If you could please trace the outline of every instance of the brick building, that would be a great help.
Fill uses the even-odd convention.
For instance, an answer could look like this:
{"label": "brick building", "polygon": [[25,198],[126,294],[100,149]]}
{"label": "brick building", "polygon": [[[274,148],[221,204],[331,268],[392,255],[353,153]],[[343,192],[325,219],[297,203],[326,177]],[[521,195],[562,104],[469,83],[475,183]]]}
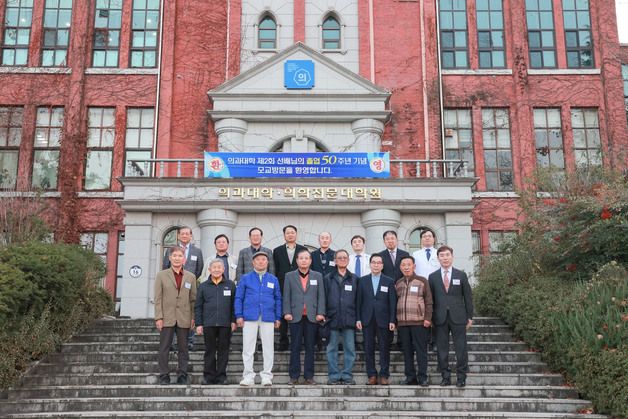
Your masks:
{"label": "brick building", "polygon": [[[622,169],[626,167],[628,86],[628,47],[619,46],[615,9],[606,2],[583,0],[188,0],[0,0],[0,179],[5,197],[42,189],[57,239],[84,243],[105,257],[109,268],[104,284],[122,303],[123,315],[150,316],[150,282],[176,225],[192,225],[196,242],[209,253],[214,235],[223,232],[232,237],[232,253],[246,245],[246,233],[253,224],[262,226],[268,246],[281,244],[281,226],[288,222],[302,227],[299,241],[316,248],[316,235],[323,227],[334,232],[334,247],[348,247],[352,234],[365,234],[369,252],[380,250],[382,230],[396,228],[403,247],[416,248],[421,227],[435,228],[439,241],[454,244],[460,266],[472,269],[474,257],[497,250],[499,242],[516,228],[518,190],[538,167],[570,172],[580,165],[601,165]],[[316,197],[321,183],[306,179],[221,181],[194,178],[194,167],[205,151],[389,151],[393,163],[390,181],[340,180],[329,183],[339,196]],[[314,89],[290,92],[283,87],[282,67],[287,59],[312,60],[318,75]],[[285,195],[260,197],[260,186]],[[251,192],[250,200],[237,193]],[[284,194],[293,188],[294,198]]]}

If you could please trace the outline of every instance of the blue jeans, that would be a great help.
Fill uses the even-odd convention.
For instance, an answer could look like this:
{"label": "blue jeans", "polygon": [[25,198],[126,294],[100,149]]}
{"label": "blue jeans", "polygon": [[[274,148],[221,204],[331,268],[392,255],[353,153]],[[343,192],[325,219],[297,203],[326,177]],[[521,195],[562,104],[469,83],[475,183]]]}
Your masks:
{"label": "blue jeans", "polygon": [[[331,330],[329,340],[327,347],[328,375],[330,381],[336,381],[341,379],[345,381],[352,380],[353,376],[352,371],[355,360],[355,330],[351,328],[345,328],[338,330]],[[339,338],[342,338],[344,354],[344,366],[342,372],[340,370],[338,366],[338,352]]]}

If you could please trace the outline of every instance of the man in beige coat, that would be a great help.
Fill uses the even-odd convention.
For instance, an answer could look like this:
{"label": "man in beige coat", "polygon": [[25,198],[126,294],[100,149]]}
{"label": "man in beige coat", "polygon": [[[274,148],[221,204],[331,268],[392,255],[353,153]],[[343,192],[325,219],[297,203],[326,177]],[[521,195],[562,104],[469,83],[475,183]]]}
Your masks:
{"label": "man in beige coat", "polygon": [[[179,247],[173,247],[169,253],[170,268],[161,271],[156,275],[154,297],[156,326],[160,333],[159,358],[159,384],[166,385],[170,383],[168,360],[171,342],[175,333],[179,342],[185,342],[190,329],[194,327],[194,304],[196,296],[196,278],[194,274],[183,269],[185,254],[183,249]],[[189,358],[188,346],[184,345],[179,345],[178,355],[177,384],[188,384],[187,370]]]}

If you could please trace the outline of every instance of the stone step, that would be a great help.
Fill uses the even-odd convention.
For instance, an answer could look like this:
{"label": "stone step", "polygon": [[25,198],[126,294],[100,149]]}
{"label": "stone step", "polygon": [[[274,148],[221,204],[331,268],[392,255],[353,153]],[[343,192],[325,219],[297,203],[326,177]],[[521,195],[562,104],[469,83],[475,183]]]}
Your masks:
{"label": "stone step", "polygon": [[[154,333],[118,334],[101,334],[95,333],[83,334],[76,336],[71,341],[75,343],[82,342],[90,343],[93,342],[121,342],[134,343],[159,342],[160,337],[158,333]],[[490,333],[478,333],[472,332],[467,334],[468,341],[482,342],[491,341],[518,341],[511,332]],[[242,335],[238,334],[231,337],[231,344],[242,344]],[[195,336],[195,342],[197,346],[203,346],[203,337],[199,336]],[[362,336],[358,335],[356,339],[359,342],[363,342]],[[277,334],[276,340],[279,338]]]}
{"label": "stone step", "polygon": [[[6,416],[7,418],[24,419],[49,418],[82,418],[99,419],[124,418],[158,419],[165,418],[193,418],[272,419],[327,419],[331,416],[329,411],[204,411],[176,411],[146,411],[124,412],[100,412],[96,411],[84,412],[43,413],[23,414],[13,414]],[[607,419],[606,416],[589,414],[536,412],[501,412],[435,411],[379,411],[375,413],[371,411],[357,410],[353,411],[337,411],[332,413],[335,419],[364,419],[376,417],[387,418],[458,419],[591,419]]]}
{"label": "stone step", "polygon": [[[141,373],[98,373],[38,375],[35,369],[21,379],[21,387],[46,386],[73,386],[96,385],[106,386],[115,385],[136,385],[157,384],[158,378],[156,373],[149,374]],[[525,374],[500,374],[486,373],[484,374],[468,374],[466,381],[467,385],[480,386],[562,386],[564,382],[560,374],[547,373]],[[287,384],[289,380],[287,372],[274,373],[273,383],[278,384]],[[430,369],[428,373],[431,385],[438,385],[441,379],[439,374]],[[314,381],[322,384],[327,382],[327,372],[315,372]],[[393,373],[390,377],[391,383],[401,383],[406,377],[401,373]],[[362,372],[353,375],[357,384],[365,384],[367,380],[366,374]],[[227,378],[227,384],[238,384],[241,378],[240,374],[230,374]],[[190,374],[191,384],[200,384],[202,380],[202,374]],[[173,370],[171,375],[173,380],[176,378]],[[452,382],[455,382],[455,372],[452,376]]]}
{"label": "stone step", "polygon": [[[45,358],[48,363],[72,363],[131,362],[139,362],[154,361],[157,357],[157,351],[124,351],[120,352],[100,352],[96,353],[78,352],[54,353]],[[541,356],[539,352],[526,351],[496,352],[488,351],[480,351],[476,352],[472,351],[468,353],[470,363],[477,362],[541,362]],[[276,364],[289,361],[289,352],[275,352],[274,359]],[[190,351],[190,361],[203,361],[204,351]],[[241,352],[232,350],[229,355],[230,362],[242,362]],[[391,361],[403,361],[403,354],[394,350],[391,354]],[[327,361],[326,353],[317,351],[314,356],[316,361]],[[356,351],[356,361],[364,361],[364,351]],[[428,360],[436,361],[436,353],[429,351]],[[262,361],[262,356],[261,352],[255,352],[255,359]],[[175,361],[177,356],[175,351],[170,353],[170,360]],[[341,362],[345,352],[339,351],[339,358]],[[456,356],[454,352],[450,350],[450,357]]]}
{"label": "stone step", "polygon": [[[65,353],[70,352],[110,352],[133,351],[158,351],[158,342],[137,342],[133,343],[119,342],[70,342],[62,345],[61,351]],[[486,342],[468,341],[468,351],[526,351],[528,346],[523,342],[502,342],[498,341]],[[231,351],[241,351],[241,345],[231,344]],[[278,342],[275,342],[275,348],[278,348]],[[200,345],[197,345],[200,350]],[[361,349],[359,345],[358,349]]]}
{"label": "stone step", "polygon": [[217,411],[234,410],[301,411],[325,411],[332,412],[350,410],[357,408],[374,412],[405,411],[459,411],[532,412],[571,413],[590,406],[588,401],[572,399],[504,398],[482,397],[396,397],[392,398],[366,397],[312,397],[308,396],[298,397],[236,397],[152,397],[88,398],[42,399],[31,399],[26,403],[19,401],[5,402],[6,413],[28,413],[82,411],[123,411],[170,410],[174,406],[183,411],[193,411],[210,409]]}
{"label": "stone step", "polygon": [[[96,325],[91,325],[83,331],[84,333],[93,334],[97,333],[102,334],[129,334],[153,332],[158,333],[153,321],[152,323],[143,325],[135,326],[132,324],[123,324],[121,325],[114,322],[109,322]],[[512,330],[508,325],[502,324],[478,324],[474,322],[472,329],[475,333],[486,332],[511,332]],[[234,335],[241,335],[241,330],[239,327],[234,333]],[[359,335],[362,332],[356,331]]]}
{"label": "stone step", "polygon": [[9,393],[9,400],[15,400],[37,398],[74,398],[107,397],[111,398],[128,397],[259,397],[267,396],[276,397],[358,397],[362,396],[373,397],[472,397],[543,398],[556,399],[577,398],[577,393],[574,388],[563,386],[473,386],[469,385],[462,389],[452,386],[446,387],[434,386],[426,387],[399,385],[379,386],[353,385],[355,386],[337,385],[297,386],[276,384],[270,388],[258,385],[250,387],[243,387],[236,385],[204,386],[200,385],[180,386],[141,385],[81,386],[46,386],[15,389]]}
{"label": "stone step", "polygon": [[[79,363],[58,364],[40,363],[37,369],[30,374],[45,375],[75,373],[81,374],[88,373],[114,373],[129,372],[150,374],[158,371],[158,364],[156,360],[152,362],[116,362],[94,363],[87,364]],[[523,374],[548,372],[546,364],[539,362],[525,362],[521,363],[509,362],[505,363],[487,362],[476,362],[469,365],[470,372],[479,374],[490,373],[516,373]],[[202,374],[204,366],[202,361],[194,361],[189,363],[188,372]],[[242,374],[243,365],[241,361],[228,364],[227,372],[231,374]],[[390,373],[404,373],[404,362],[390,362]],[[273,372],[288,372],[288,363],[282,362],[274,364]],[[358,374],[367,371],[364,361],[355,362],[353,372]],[[327,361],[315,361],[314,371],[327,372]],[[436,362],[430,362],[427,369],[436,370]],[[254,366],[255,370],[260,370],[263,362],[259,361]],[[176,363],[172,362],[170,367],[175,368]]]}

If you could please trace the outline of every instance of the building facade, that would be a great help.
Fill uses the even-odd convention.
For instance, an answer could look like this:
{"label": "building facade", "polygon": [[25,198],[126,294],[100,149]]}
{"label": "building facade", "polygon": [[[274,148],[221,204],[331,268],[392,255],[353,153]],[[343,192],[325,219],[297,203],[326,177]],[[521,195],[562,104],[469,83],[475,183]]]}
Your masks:
{"label": "building facade", "polygon": [[[159,268],[163,248],[172,242],[176,225],[191,225],[195,242],[211,255],[215,234],[228,233],[233,253],[245,246],[249,227],[262,226],[268,247],[282,244],[281,227],[287,223],[299,226],[300,242],[316,248],[318,231],[332,230],[335,248],[348,248],[351,235],[364,234],[369,252],[382,250],[381,232],[397,229],[402,248],[416,248],[421,227],[435,229],[439,242],[452,244],[459,264],[471,271],[477,255],[498,251],[500,241],[516,231],[518,192],[539,167],[561,173],[585,165],[626,169],[628,85],[628,48],[619,45],[614,7],[589,0],[218,0],[209,2],[201,0],[0,0],[0,177],[4,196],[28,196],[39,190],[49,205],[48,214],[58,240],[83,243],[104,257],[109,270],[103,284],[121,303],[121,313],[136,317],[151,316],[151,279]],[[387,151],[393,161],[391,179],[277,180],[255,179],[218,181],[200,178],[203,151],[245,152]],[[311,90],[287,90],[283,83],[283,64],[291,59],[313,61],[316,71],[316,84]]]}

